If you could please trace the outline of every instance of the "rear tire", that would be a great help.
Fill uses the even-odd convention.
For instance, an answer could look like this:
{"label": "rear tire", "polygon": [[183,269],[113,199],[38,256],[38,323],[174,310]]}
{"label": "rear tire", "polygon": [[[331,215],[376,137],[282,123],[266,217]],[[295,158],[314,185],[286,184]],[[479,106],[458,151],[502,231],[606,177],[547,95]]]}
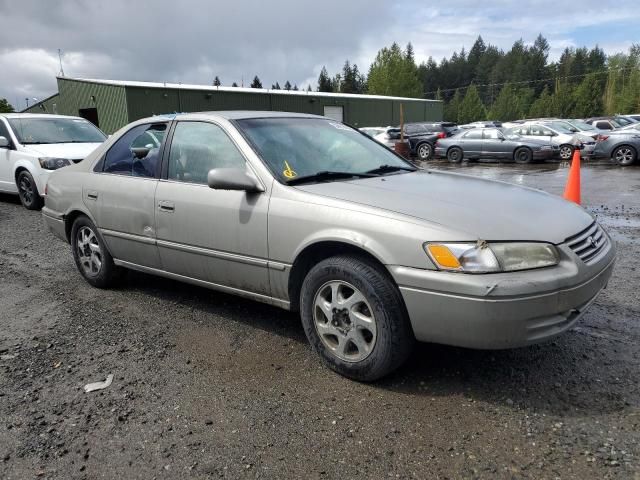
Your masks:
{"label": "rear tire", "polygon": [[432,146],[428,143],[424,142],[426,143],[423,143],[418,145],[416,150],[417,156],[421,161],[426,161],[431,159],[433,154],[433,150]]}
{"label": "rear tire", "polygon": [[612,153],[612,157],[618,165],[623,166],[628,166],[636,162],[637,156],[637,151],[631,146],[624,145],[616,148]]}
{"label": "rear tire", "polygon": [[23,206],[29,210],[40,210],[43,205],[43,200],[38,191],[37,186],[31,174],[27,170],[23,170],[18,174],[16,183],[17,184],[20,200]]}
{"label": "rear tire", "polygon": [[99,233],[97,228],[87,216],[81,215],[74,221],[71,232],[71,242],[73,257],[78,270],[88,283],[93,286],[99,288],[107,288],[114,285],[121,277],[122,273],[122,269],[114,264],[113,259],[106,247],[105,243]]}
{"label": "rear tire", "polygon": [[514,153],[514,161],[519,164],[526,164],[531,163],[533,157],[531,149],[526,148],[518,148]]}
{"label": "rear tire", "polygon": [[462,149],[458,147],[451,147],[447,152],[447,159],[452,163],[459,163],[463,160],[464,154]]}
{"label": "rear tire", "polygon": [[573,156],[574,148],[572,145],[564,144],[559,147],[559,155],[560,159],[566,161],[571,160]]}
{"label": "rear tire", "polygon": [[400,292],[382,268],[364,257],[345,255],[340,255],[323,260],[312,268],[303,281],[300,298],[300,312],[305,333],[311,345],[328,367],[340,374],[355,380],[368,382],[377,380],[398,368],[410,355],[414,342],[414,337]]}

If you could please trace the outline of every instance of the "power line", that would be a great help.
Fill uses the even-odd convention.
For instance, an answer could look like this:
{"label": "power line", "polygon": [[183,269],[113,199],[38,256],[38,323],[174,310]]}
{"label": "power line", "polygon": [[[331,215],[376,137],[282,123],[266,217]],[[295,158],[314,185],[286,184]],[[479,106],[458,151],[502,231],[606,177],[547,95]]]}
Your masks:
{"label": "power line", "polygon": [[613,71],[615,72],[629,70],[638,68],[634,66],[627,67],[623,67],[613,68],[598,72],[592,72],[588,73],[542,79],[506,82],[500,83],[478,84],[471,83],[465,86],[446,89],[439,89],[434,91],[424,92],[424,96],[428,95],[446,92],[454,92],[457,90],[464,90],[472,86],[481,87],[491,87],[509,85],[516,85],[537,83],[571,79],[584,77],[590,75],[595,75],[608,74]]}

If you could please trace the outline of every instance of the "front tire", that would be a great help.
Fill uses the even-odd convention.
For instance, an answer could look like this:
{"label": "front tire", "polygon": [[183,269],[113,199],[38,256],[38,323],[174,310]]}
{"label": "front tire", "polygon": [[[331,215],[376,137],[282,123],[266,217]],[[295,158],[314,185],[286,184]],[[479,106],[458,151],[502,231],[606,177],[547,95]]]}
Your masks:
{"label": "front tire", "polygon": [[377,380],[398,368],[408,357],[411,352],[414,340],[407,313],[399,291],[383,269],[367,259],[356,256],[340,255],[323,260],[310,270],[303,282],[300,299],[300,312],[305,333],[311,345],[329,368],[351,379],[368,382]]}
{"label": "front tire", "polygon": [[514,153],[514,161],[519,164],[526,164],[531,163],[533,156],[532,151],[527,148],[518,148]]}
{"label": "front tire", "polygon": [[612,153],[612,157],[618,165],[623,166],[627,166],[632,164],[636,162],[637,157],[637,153],[635,149],[630,146],[624,145],[616,148]]}
{"label": "front tire", "polygon": [[448,150],[447,155],[449,162],[454,163],[459,163],[463,160],[464,154],[462,149],[458,147],[453,147]]}
{"label": "front tire", "polygon": [[416,150],[418,158],[422,161],[426,161],[431,159],[433,154],[433,150],[432,146],[428,143],[423,143],[419,145],[418,144],[417,150]]}
{"label": "front tire", "polygon": [[74,221],[71,232],[71,242],[73,257],[78,270],[88,283],[97,288],[107,288],[113,285],[119,280],[122,270],[114,264],[113,259],[99,233],[97,228],[88,217],[81,215]]}
{"label": "front tire", "polygon": [[17,186],[20,199],[23,206],[29,210],[38,210],[42,208],[43,202],[42,198],[39,193],[37,186],[31,174],[26,170],[22,170],[17,177]]}

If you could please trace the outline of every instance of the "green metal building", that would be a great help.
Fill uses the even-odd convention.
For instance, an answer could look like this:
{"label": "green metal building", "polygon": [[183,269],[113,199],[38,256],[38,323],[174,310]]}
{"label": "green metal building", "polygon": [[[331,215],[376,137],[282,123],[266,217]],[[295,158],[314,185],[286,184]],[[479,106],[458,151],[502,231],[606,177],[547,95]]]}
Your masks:
{"label": "green metal building", "polygon": [[398,125],[400,121],[400,108],[402,104],[405,122],[422,121],[441,121],[443,114],[443,105],[441,101],[409,98],[315,92],[260,89],[125,81],[84,79],[57,77],[58,93],[29,107],[25,112],[38,113],[52,113],[84,117],[98,125],[104,132],[110,134],[132,121],[149,116],[168,113],[223,110],[267,110],[309,113],[328,116],[343,121],[356,127]]}

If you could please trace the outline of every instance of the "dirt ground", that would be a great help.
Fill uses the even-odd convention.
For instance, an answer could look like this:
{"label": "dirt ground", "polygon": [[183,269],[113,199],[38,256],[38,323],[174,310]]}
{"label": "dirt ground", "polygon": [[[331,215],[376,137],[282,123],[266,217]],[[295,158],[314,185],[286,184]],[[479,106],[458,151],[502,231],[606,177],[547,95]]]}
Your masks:
{"label": "dirt ground", "polygon": [[[619,244],[618,261],[611,282],[575,329],[546,344],[508,351],[477,351],[426,344],[420,345],[404,368],[376,384],[360,384],[340,377],[322,366],[307,344],[297,316],[269,306],[143,274],[130,273],[121,288],[102,292],[87,285],[76,271],[68,246],[49,235],[37,212],[25,211],[13,197],[0,195],[0,479],[59,478],[312,478],[391,478],[640,479],[640,299],[640,167],[618,168],[600,164],[583,167],[583,200]],[[533,166],[466,165],[456,166],[434,161],[433,166],[535,187],[561,194],[568,170],[557,164]],[[82,388],[86,383],[103,380],[112,373],[115,380],[108,389],[86,394]]]}

